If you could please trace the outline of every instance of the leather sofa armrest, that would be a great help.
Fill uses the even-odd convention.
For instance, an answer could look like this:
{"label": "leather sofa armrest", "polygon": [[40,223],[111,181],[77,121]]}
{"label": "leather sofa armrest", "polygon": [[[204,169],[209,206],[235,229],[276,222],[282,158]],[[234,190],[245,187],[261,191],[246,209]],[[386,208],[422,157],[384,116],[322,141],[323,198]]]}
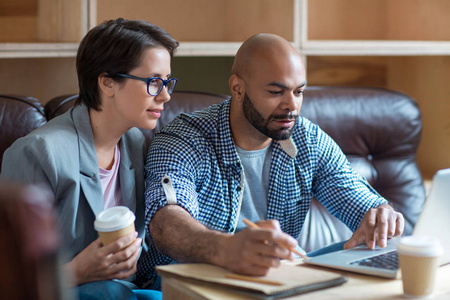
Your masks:
{"label": "leather sofa armrest", "polygon": [[5,150],[12,145],[13,142],[19,138],[25,136],[33,130],[45,124],[47,120],[44,113],[44,108],[40,101],[36,98],[18,95],[0,95],[0,164],[1,166],[2,157]]}

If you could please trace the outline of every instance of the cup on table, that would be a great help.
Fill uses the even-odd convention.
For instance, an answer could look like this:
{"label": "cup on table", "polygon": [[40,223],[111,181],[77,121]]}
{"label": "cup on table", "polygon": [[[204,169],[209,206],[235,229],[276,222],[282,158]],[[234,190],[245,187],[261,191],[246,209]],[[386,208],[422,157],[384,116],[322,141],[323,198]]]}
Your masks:
{"label": "cup on table", "polygon": [[121,237],[127,234],[135,231],[135,216],[133,212],[127,207],[123,206],[115,206],[107,209],[98,214],[94,223],[94,229],[98,232],[104,246],[105,246],[116,240]]}
{"label": "cup on table", "polygon": [[414,236],[409,236],[401,239],[398,247],[399,263],[402,275],[404,296],[408,298],[426,298],[432,296],[434,288],[436,273],[439,263],[439,258],[443,253],[443,249],[438,240],[438,239],[430,237]]}

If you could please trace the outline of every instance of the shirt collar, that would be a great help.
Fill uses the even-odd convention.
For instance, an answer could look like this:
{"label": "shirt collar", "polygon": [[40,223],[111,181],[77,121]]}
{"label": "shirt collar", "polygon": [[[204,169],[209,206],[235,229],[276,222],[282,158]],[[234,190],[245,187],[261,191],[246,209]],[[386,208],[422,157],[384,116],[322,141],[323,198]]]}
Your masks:
{"label": "shirt collar", "polygon": [[222,160],[225,165],[230,165],[234,164],[236,165],[240,164],[239,157],[236,150],[233,138],[231,133],[230,122],[230,109],[231,99],[228,99],[221,104],[218,114],[218,127],[216,139],[218,139],[217,144],[221,146],[216,149]]}
{"label": "shirt collar", "polygon": [[298,151],[296,146],[291,137],[290,139],[282,140],[278,141],[284,151],[292,158],[293,158],[297,155]]}

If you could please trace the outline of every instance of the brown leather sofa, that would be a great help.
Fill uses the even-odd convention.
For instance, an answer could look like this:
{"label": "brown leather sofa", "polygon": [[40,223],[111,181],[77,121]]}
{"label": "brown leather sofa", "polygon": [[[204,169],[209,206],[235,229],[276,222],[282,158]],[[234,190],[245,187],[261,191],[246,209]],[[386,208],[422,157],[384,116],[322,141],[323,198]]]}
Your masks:
{"label": "brown leather sofa", "polygon": [[[422,177],[416,163],[416,152],[420,140],[422,125],[420,111],[415,101],[407,95],[386,89],[353,87],[308,87],[305,92],[301,114],[321,126],[340,146],[355,169],[366,178],[374,188],[405,216],[406,224],[405,234],[410,234],[420,212],[425,199],[425,193]],[[348,238],[351,233],[345,231],[345,227],[326,212],[320,204],[313,202],[313,209],[309,215],[300,239],[301,244],[307,245],[306,250],[313,250],[326,244]],[[214,103],[220,103],[229,96],[201,92],[175,91],[171,100],[166,105],[156,130],[144,130],[147,140],[151,140],[154,133],[180,113],[198,110]],[[65,95],[53,99],[45,105],[45,114],[49,120],[63,113],[73,106],[77,95]],[[11,123],[4,122],[5,112],[1,110],[0,123],[11,128],[19,125],[20,115],[15,115],[17,111],[7,116]],[[4,135],[10,130],[6,128],[0,133],[0,141],[3,147]],[[42,112],[36,108],[34,114],[40,118]]]}

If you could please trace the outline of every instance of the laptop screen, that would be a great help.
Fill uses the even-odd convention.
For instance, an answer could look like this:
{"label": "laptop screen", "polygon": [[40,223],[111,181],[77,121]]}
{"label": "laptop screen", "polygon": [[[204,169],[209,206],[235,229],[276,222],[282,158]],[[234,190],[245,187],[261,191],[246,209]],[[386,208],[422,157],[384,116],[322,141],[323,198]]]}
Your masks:
{"label": "laptop screen", "polygon": [[448,231],[450,227],[450,169],[443,169],[445,170],[440,170],[434,175],[430,192],[425,202],[424,207],[414,228],[413,235],[428,236],[435,237],[439,239],[444,249],[444,253],[441,258],[440,265],[450,263],[450,235]]}

